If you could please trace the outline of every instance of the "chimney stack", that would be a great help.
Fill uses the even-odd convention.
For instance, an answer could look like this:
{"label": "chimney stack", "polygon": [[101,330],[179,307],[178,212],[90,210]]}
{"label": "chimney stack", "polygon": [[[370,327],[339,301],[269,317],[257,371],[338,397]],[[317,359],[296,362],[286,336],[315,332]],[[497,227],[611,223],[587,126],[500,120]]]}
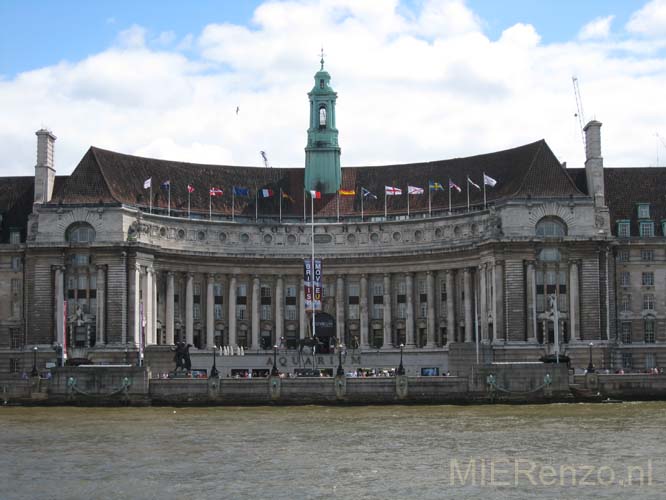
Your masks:
{"label": "chimney stack", "polygon": [[51,199],[53,191],[55,175],[54,156],[54,145],[56,138],[49,130],[41,129],[36,132],[37,138],[37,162],[35,169],[34,203],[48,203]]}
{"label": "chimney stack", "polygon": [[584,127],[586,152],[585,168],[588,188],[588,193],[594,200],[595,206],[600,207],[605,207],[605,192],[603,166],[603,159],[601,155],[601,142],[600,131],[602,123],[593,119]]}

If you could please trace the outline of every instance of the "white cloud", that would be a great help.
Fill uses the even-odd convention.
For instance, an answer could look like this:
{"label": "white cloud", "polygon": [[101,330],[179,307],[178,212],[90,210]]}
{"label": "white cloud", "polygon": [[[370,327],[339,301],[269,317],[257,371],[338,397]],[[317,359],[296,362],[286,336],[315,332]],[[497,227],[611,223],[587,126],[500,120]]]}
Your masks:
{"label": "white cloud", "polygon": [[[419,10],[407,11],[395,1],[326,0],[293,2],[266,2],[255,11],[251,25],[212,24],[194,36],[169,40],[168,45],[146,44],[146,29],[137,25],[121,33],[115,46],[82,60],[40,68],[0,81],[0,175],[31,174],[34,164],[35,130],[46,124],[58,137],[55,162],[61,175],[72,171],[90,144],[126,153],[208,163],[260,165],[259,150],[266,150],[274,166],[303,167],[308,113],[307,92],[312,88],[322,42],[326,53],[326,66],[339,97],[337,115],[343,165],[384,164],[432,160],[490,152],[545,138],[560,159],[578,167],[584,162],[570,75],[578,75],[587,118],[603,120],[603,153],[608,166],[643,166],[655,163],[655,130],[665,135],[663,85],[666,78],[665,41],[643,38],[576,40],[555,44],[544,44],[534,26],[518,23],[505,29],[497,40],[483,34],[483,21],[462,2],[424,2]],[[439,18],[426,20],[426,12],[441,13]]]}
{"label": "white cloud", "polygon": [[605,39],[609,37],[612,22],[615,16],[610,14],[609,16],[596,18],[583,26],[579,33],[579,37],[581,40],[600,39]]}
{"label": "white cloud", "polygon": [[642,35],[666,38],[666,0],[652,0],[639,10],[633,13],[625,28],[630,32]]}

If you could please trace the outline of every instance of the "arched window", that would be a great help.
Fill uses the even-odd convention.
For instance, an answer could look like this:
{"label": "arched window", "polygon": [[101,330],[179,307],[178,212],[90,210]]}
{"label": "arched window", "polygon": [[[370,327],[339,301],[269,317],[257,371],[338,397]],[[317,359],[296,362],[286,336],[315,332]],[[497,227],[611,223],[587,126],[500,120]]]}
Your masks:
{"label": "arched window", "polygon": [[95,238],[95,232],[92,226],[88,223],[78,222],[80,223],[75,223],[69,226],[66,232],[66,240],[71,243],[90,243],[94,242]]}
{"label": "arched window", "polygon": [[561,219],[553,217],[543,217],[536,225],[536,235],[542,237],[562,237],[567,235],[567,228],[565,223]]}
{"label": "arched window", "polygon": [[326,127],[327,119],[327,112],[326,108],[323,104],[319,109],[319,124],[320,128],[324,128]]}

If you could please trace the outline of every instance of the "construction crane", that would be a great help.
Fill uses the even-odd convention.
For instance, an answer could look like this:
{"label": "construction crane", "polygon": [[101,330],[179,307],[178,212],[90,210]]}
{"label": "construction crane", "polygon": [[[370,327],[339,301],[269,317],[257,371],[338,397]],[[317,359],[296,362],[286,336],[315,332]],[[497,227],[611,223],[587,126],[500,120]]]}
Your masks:
{"label": "construction crane", "polygon": [[572,81],[573,85],[577,109],[577,113],[575,115],[578,119],[579,124],[584,148],[585,150],[585,139],[584,130],[585,120],[583,108],[582,99],[580,93],[578,82],[578,78],[576,76],[572,76]]}

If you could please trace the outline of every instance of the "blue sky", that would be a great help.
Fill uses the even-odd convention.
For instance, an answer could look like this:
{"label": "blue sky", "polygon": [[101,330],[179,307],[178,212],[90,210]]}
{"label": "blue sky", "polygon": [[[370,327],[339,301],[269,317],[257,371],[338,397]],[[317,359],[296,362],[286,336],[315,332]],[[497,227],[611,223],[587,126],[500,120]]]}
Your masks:
{"label": "blue sky", "polygon": [[[77,60],[102,50],[113,42],[119,31],[135,24],[145,27],[150,33],[173,32],[178,38],[199,32],[207,25],[213,23],[230,23],[250,26],[254,9],[263,2],[256,0],[196,0],[188,3],[181,0],[139,1],[134,0],[56,1],[32,0],[1,0],[0,5],[0,75],[11,78],[17,73],[66,60]],[[549,1],[521,0],[469,0],[466,4],[484,20],[484,32],[492,39],[496,39],[504,29],[518,22],[533,24],[545,43],[560,42],[574,38],[584,23],[594,18],[614,14],[616,23],[625,24],[631,13],[644,3],[636,0],[571,0]],[[417,8],[420,2],[415,0],[402,3],[409,9]]]}
{"label": "blue sky", "polygon": [[545,139],[561,162],[581,167],[584,157],[571,77],[578,76],[586,119],[602,120],[602,150],[607,166],[666,166],[666,0],[547,1],[507,0],[275,0],[257,1],[107,0],[88,1],[0,0],[0,175],[29,175],[34,167],[35,130],[48,126],[58,138],[56,152],[58,173],[70,173],[90,145],[126,153],[174,160],[216,164],[261,165],[260,150],[267,151],[272,166],[303,166],[308,112],[307,96],[318,61],[317,53],[322,42],[327,53],[326,66],[339,97],[337,115],[343,165],[371,165],[427,161],[486,153]]}

